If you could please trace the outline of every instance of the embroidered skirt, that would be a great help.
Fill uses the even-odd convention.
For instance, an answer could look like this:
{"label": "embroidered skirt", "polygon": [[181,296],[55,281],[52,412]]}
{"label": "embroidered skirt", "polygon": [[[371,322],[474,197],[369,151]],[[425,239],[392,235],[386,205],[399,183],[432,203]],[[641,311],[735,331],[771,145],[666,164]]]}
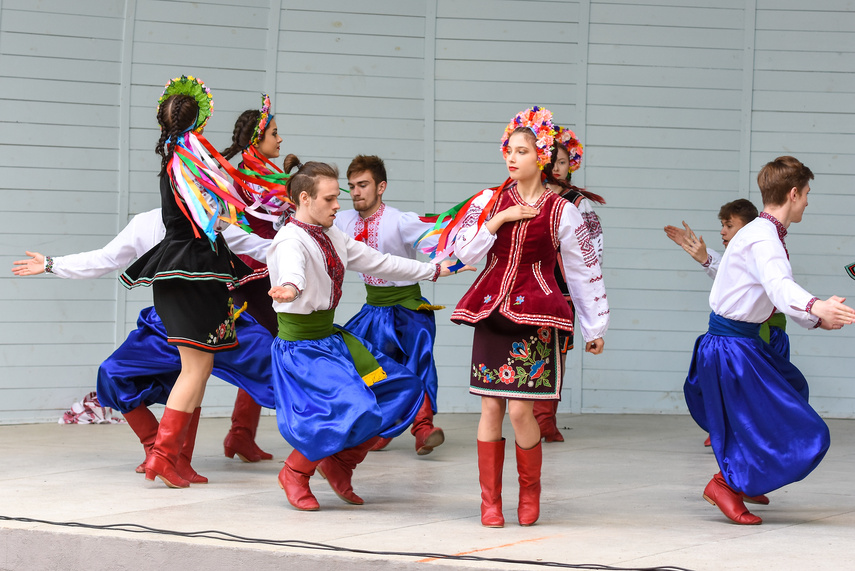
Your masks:
{"label": "embroidered skirt", "polygon": [[472,374],[470,382],[470,393],[478,395],[505,398],[537,400],[560,400],[560,394],[562,374],[558,332],[555,328],[534,326],[514,323],[494,310],[486,319],[475,323],[472,357]]}
{"label": "embroidered skirt", "polygon": [[[138,328],[131,332],[123,343],[99,367],[97,379],[97,394],[102,405],[114,408],[124,413],[132,410],[141,405],[165,404],[181,369],[180,357],[177,348],[167,343],[167,332],[154,307],[148,307],[141,311],[137,321]],[[268,408],[275,408],[271,374],[270,348],[273,338],[269,332],[244,313],[236,321],[236,328],[242,342],[236,350],[214,353],[213,375],[247,391],[258,404]]]}
{"label": "embroidered skirt", "polygon": [[438,377],[433,355],[433,347],[436,334],[434,311],[415,311],[399,305],[381,307],[365,304],[362,308],[344,327],[358,337],[365,339],[378,350],[406,368],[421,379],[424,391],[430,400],[433,412],[436,412]]}
{"label": "embroidered skirt", "polygon": [[[806,477],[822,460],[830,444],[829,430],[825,423],[808,403],[808,384],[801,372],[768,344],[762,341],[757,333],[759,325],[736,322],[711,314],[710,331],[696,340],[692,361],[684,387],[684,393],[689,410],[699,426],[710,433],[711,446],[723,475],[729,486],[750,496],[764,494]],[[753,326],[753,332],[736,329]]]}
{"label": "embroidered skirt", "polygon": [[152,285],[154,305],[167,331],[169,345],[184,346],[207,352],[215,352],[233,349],[238,346],[234,323],[232,298],[225,283],[213,280],[191,281],[182,279],[157,280]]}

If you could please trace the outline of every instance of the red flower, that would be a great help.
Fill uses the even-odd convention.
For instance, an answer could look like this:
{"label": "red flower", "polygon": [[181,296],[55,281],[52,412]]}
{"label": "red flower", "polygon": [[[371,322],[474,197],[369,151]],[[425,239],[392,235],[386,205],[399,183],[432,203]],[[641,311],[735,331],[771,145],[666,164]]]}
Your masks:
{"label": "red flower", "polygon": [[551,336],[552,332],[551,328],[545,327],[541,327],[543,328],[539,328],[537,333],[539,338],[541,342],[545,343],[549,343],[551,340]]}
{"label": "red flower", "polygon": [[504,365],[499,368],[499,373],[501,382],[505,384],[512,384],[514,380],[515,374],[513,369],[508,365]]}

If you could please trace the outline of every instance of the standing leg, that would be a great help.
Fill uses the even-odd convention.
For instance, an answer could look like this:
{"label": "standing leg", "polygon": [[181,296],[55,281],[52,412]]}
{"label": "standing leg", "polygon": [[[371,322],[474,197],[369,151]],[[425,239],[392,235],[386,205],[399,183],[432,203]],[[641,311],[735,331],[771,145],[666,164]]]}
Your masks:
{"label": "standing leg", "polygon": [[305,456],[295,449],[286,460],[285,464],[278,477],[280,487],[284,490],[290,504],[297,509],[303,511],[315,511],[319,509],[319,504],[309,488],[309,479],[314,473],[317,466],[321,461],[310,461]]}
{"label": "standing leg", "polygon": [[486,527],[504,527],[504,518],[502,512],[502,472],[504,460],[505,440],[501,434],[501,429],[505,411],[506,400],[490,397],[482,397],[482,411],[478,429],[477,440],[479,479],[481,490],[481,524]]}
{"label": "standing leg", "polygon": [[533,401],[512,400],[509,405],[511,421],[515,431],[517,467],[519,476],[519,493],[518,520],[520,524],[526,526],[534,524],[539,516],[541,484],[542,449],[540,443],[540,432],[533,414]]}
{"label": "standing leg", "polygon": [[176,464],[176,470],[181,476],[192,484],[199,484],[208,483],[208,479],[200,475],[192,468],[191,463],[200,416],[201,408],[197,407],[193,413],[188,428],[187,434]]}
{"label": "standing leg", "polygon": [[145,473],[145,466],[154,445],[158,430],[158,420],[145,404],[142,404],[131,411],[123,413],[123,415],[128,424],[138,437],[145,450],[145,460],[136,469],[136,473]]}
{"label": "standing leg", "polygon": [[348,448],[322,460],[317,468],[318,473],[327,480],[333,490],[339,498],[348,503],[355,505],[362,505],[365,501],[354,493],[351,480],[353,471],[359,463],[363,461],[369,450],[377,441],[380,437],[375,437],[355,447]]}
{"label": "standing leg", "polygon": [[261,408],[245,390],[239,389],[237,395],[232,416],[232,426],[224,441],[224,453],[226,457],[232,458],[236,455],[244,462],[257,462],[261,460],[269,460],[274,457],[270,454],[265,452],[258,447],[254,441],[260,417]]}

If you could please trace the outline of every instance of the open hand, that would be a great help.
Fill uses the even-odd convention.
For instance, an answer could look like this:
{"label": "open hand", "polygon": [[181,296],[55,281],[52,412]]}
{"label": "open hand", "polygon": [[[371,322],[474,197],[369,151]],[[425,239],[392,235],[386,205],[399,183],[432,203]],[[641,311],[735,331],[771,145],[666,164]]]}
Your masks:
{"label": "open hand", "polygon": [[25,251],[25,254],[31,258],[27,259],[14,261],[12,270],[13,274],[21,276],[37,275],[43,273],[44,273],[44,267],[45,257],[43,254],[36,252]]}

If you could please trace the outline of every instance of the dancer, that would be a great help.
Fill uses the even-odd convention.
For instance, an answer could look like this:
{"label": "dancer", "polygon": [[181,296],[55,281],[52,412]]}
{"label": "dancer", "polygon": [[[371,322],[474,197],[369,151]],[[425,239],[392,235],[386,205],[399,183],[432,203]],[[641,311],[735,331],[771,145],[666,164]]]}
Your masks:
{"label": "dancer", "polygon": [[[285,175],[271,161],[279,156],[282,139],[279,135],[277,123],[271,111],[270,97],[263,93],[261,109],[246,110],[238,117],[233,130],[232,145],[222,152],[224,159],[230,159],[241,152],[241,160],[238,169],[254,178],[267,177],[273,186],[284,184]],[[272,459],[272,455],[260,449],[254,441],[262,407],[244,391],[239,390],[236,398],[231,427],[224,441],[224,455],[232,459],[236,456],[245,463]],[[232,291],[234,303],[238,307],[246,305],[246,311],[275,337],[277,330],[277,319],[267,294],[270,284],[266,263],[258,261],[250,256],[239,255],[240,259],[253,270],[252,274],[241,280],[240,286]],[[248,217],[248,222],[254,234],[271,241],[290,212],[290,204],[270,195],[266,201],[260,205],[268,217]],[[251,205],[257,198],[238,184],[237,190],[244,202]],[[253,185],[259,195],[266,189]]]}
{"label": "dancer", "polygon": [[[583,147],[573,131],[556,125],[556,133],[550,163],[544,167],[544,172],[560,181],[566,181],[567,185],[547,183],[549,189],[572,203],[579,211],[586,225],[591,243],[597,254],[598,264],[603,265],[603,233],[600,220],[593,208],[593,203],[605,204],[605,200],[598,195],[572,185],[572,174],[582,165]],[[564,438],[558,429],[556,416],[559,400],[539,400],[534,402],[533,411],[541,431],[541,436],[545,442],[563,442]],[[565,371],[567,352],[573,349],[573,331],[558,330],[561,359],[561,370]],[[572,299],[564,277],[563,267],[560,261],[555,266],[555,278],[561,291],[573,311]]]}
{"label": "dancer", "polygon": [[[347,322],[345,329],[362,338],[422,379],[425,397],[411,429],[415,439],[415,447],[417,455],[425,455],[444,442],[444,434],[441,428],[434,426],[433,417],[437,410],[437,394],[438,378],[433,353],[436,330],[434,311],[443,307],[431,305],[421,294],[420,286],[415,280],[389,281],[369,275],[360,274],[367,292],[366,302],[358,313]],[[334,224],[346,234],[381,252],[416,259],[416,241],[430,226],[413,213],[401,211],[384,203],[383,196],[387,186],[387,177],[384,162],[379,157],[359,155],[350,163],[347,172],[348,185],[354,209],[338,213]],[[381,438],[371,449],[378,450],[388,445],[390,438]]]}
{"label": "dancer", "polygon": [[[351,238],[332,225],[339,207],[338,170],[324,163],[308,162],[291,175],[288,186],[297,210],[289,223],[278,232],[267,258],[272,286],[270,292],[279,320],[279,332],[272,349],[277,415],[281,435],[295,448],[278,477],[290,504],[300,510],[316,510],[320,507],[308,484],[316,467],[342,501],[359,505],[364,501],[353,492],[351,481],[353,469],[363,460],[376,436],[393,437],[404,431],[416,415],[423,400],[424,385],[415,375],[359,338],[333,325],[334,312],[340,298],[344,271],[348,269],[389,280],[433,280],[449,273],[447,268],[379,252]],[[285,162],[284,171],[289,173],[300,161],[291,155]]]}
{"label": "dancer", "polygon": [[758,337],[760,325],[777,307],[804,328],[838,329],[855,321],[855,311],[842,303],[846,300],[835,295],[824,301],[814,297],[794,282],[784,239],[791,224],[801,222],[814,173],[794,157],[782,156],[764,166],[757,176],[765,210],[731,239],[721,261],[710,296],[710,330],[697,339],[684,391],[689,410],[697,423],[710,433],[712,448],[720,468],[707,485],[702,496],[737,524],[759,524],[763,521],[745,508],[744,497],[761,495],[806,477],[823,459],[830,443],[827,425],[809,405],[807,381],[799,370]]}
{"label": "dancer", "polygon": [[[158,420],[147,407],[153,404],[165,404],[181,369],[178,349],[167,344],[167,335],[162,322],[153,306],[142,309],[137,322],[138,326],[127,338],[99,367],[97,379],[97,393],[101,404],[121,411],[129,425],[139,438],[148,460],[157,432]],[[26,252],[28,259],[15,261],[13,273],[22,276],[36,275],[47,272],[62,278],[77,279],[93,279],[123,268],[159,243],[165,235],[161,208],[135,215],[125,228],[102,249],[58,257],[45,256],[37,252]],[[271,370],[269,350],[273,337],[252,318],[242,314],[234,323],[242,341],[237,350],[215,353],[213,374],[235,385],[250,399],[274,408],[272,385],[269,379]],[[229,225],[222,233],[231,249],[264,261],[270,242]],[[185,444],[177,464],[177,471],[186,479],[190,480],[195,472],[190,465],[192,446]],[[139,473],[145,473],[145,460],[135,469]]]}
{"label": "dancer", "polygon": [[[543,167],[550,162],[554,133],[550,110],[534,107],[519,113],[506,128],[501,144],[510,178],[500,187],[482,191],[469,202],[461,227],[449,226],[450,232],[459,227],[453,253],[462,261],[470,265],[487,256],[487,266],[451,314],[454,322],[474,325],[470,393],[481,396],[481,414],[477,437],[479,475],[482,493],[481,524],[488,527],[503,527],[501,480],[504,457],[503,418],[507,407],[513,428],[520,487],[518,520],[521,525],[533,525],[539,517],[541,459],[540,431],[533,414],[533,401],[559,399],[561,384],[561,361],[558,355],[558,329],[573,331],[573,313],[559,290],[553,274],[559,248],[568,286],[578,312],[587,353],[600,354],[604,346],[603,336],[609,324],[609,311],[602,274],[587,228],[579,210],[544,186]],[[547,173],[546,183],[566,185]],[[451,242],[444,234],[439,241],[440,247]]]}
{"label": "dancer", "polygon": [[157,117],[162,132],[155,150],[161,156],[160,187],[163,219],[166,230],[165,239],[130,266],[120,278],[125,287],[153,286],[154,305],[166,328],[169,344],[177,346],[181,361],[181,371],[168,397],[151,455],[146,464],[146,479],[153,480],[156,475],[170,487],[188,487],[191,483],[176,471],[176,464],[183,445],[194,442],[206,382],[212,371],[214,353],[234,349],[239,344],[235,332],[233,305],[227,284],[234,285],[251,271],[228,248],[219,231],[225,223],[240,223],[237,211],[244,207],[231,185],[217,167],[223,164],[207,153],[214,151],[201,134],[212,109],[210,91],[197,78],[181,76],[168,83],[158,104]]}

